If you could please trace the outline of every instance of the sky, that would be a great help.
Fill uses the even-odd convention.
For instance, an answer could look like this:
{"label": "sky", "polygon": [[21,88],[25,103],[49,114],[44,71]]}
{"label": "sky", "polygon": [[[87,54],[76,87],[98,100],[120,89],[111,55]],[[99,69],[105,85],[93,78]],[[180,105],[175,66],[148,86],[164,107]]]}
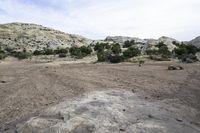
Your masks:
{"label": "sky", "polygon": [[167,36],[175,38],[181,41],[185,41],[190,40],[200,35],[200,0],[0,0],[0,24],[15,22],[32,23],[39,24],[44,26],[49,27],[66,32],[66,33],[77,34],[93,39],[103,39],[107,36],[127,36],[143,38],[154,38],[156,39],[162,36]]}

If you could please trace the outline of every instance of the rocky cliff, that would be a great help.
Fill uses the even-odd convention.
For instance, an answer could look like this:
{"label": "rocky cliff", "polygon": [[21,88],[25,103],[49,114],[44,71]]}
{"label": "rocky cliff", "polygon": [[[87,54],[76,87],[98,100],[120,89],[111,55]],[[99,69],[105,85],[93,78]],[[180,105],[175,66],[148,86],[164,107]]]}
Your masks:
{"label": "rocky cliff", "polygon": [[33,51],[37,49],[42,49],[48,47],[54,49],[60,47],[64,48],[69,47],[76,45],[80,46],[84,45],[88,45],[93,41],[91,40],[77,35],[67,34],[63,32],[49,28],[34,24],[18,23],[12,23],[8,24],[1,24],[0,27],[0,45],[2,49],[6,48],[10,48],[14,50],[20,50],[18,51],[25,49],[31,51]]}

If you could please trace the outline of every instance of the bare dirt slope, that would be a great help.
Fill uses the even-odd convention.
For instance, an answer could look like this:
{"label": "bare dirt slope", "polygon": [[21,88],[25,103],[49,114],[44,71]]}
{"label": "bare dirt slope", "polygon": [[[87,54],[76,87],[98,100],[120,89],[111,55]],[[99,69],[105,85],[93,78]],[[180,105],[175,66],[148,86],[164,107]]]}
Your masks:
{"label": "bare dirt slope", "polygon": [[16,126],[16,124],[33,116],[37,116],[41,110],[52,106],[69,99],[71,100],[75,98],[94,91],[105,91],[110,90],[127,91],[132,93],[140,98],[149,102],[160,102],[175,108],[174,113],[178,113],[182,114],[177,118],[173,118],[179,122],[185,121],[193,126],[200,128],[200,64],[188,64],[190,65],[181,64],[185,69],[181,71],[168,71],[167,66],[172,63],[158,63],[146,64],[139,68],[137,64],[82,64],[68,64],[44,63],[38,63],[11,61],[13,62],[0,62],[0,123],[1,127],[0,131],[8,131]]}

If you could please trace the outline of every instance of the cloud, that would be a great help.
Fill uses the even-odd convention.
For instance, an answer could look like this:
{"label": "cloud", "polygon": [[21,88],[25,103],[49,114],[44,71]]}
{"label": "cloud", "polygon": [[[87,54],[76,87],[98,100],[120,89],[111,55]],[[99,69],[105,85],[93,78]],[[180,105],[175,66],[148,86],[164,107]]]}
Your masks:
{"label": "cloud", "polygon": [[108,35],[115,35],[134,36],[142,38],[157,38],[163,35],[172,37],[176,38],[180,40],[190,40],[196,36],[200,35],[200,22],[199,24],[200,18],[199,11],[200,13],[200,0],[129,0],[0,0],[0,23],[15,22],[22,22],[35,23],[40,24],[70,33],[79,34],[85,36],[89,38],[103,38]]}

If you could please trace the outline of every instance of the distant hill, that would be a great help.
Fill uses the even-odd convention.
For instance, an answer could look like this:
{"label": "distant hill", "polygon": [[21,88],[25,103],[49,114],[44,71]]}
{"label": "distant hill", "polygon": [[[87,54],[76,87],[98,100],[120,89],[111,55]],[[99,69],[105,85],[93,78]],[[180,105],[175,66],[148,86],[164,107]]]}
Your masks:
{"label": "distant hill", "polygon": [[[134,40],[139,48],[144,51],[147,49],[154,49],[156,45],[160,42],[164,42],[164,45],[165,43],[171,52],[177,46],[173,44],[174,41],[180,43],[180,42],[175,39],[167,37],[164,36],[157,39],[141,39],[136,37],[114,36],[109,36],[105,38],[107,39],[101,40],[94,40],[90,39],[77,35],[68,34],[60,31],[45,27],[41,25],[22,23],[10,23],[8,24],[0,24],[0,45],[1,49],[10,48],[16,51],[21,51],[25,49],[32,52],[36,50],[41,50],[45,48],[55,49],[60,48],[69,48],[73,46],[83,46],[83,45],[87,46],[91,44],[95,45],[97,42],[101,42],[118,43],[122,45],[123,45],[125,41],[130,40]],[[198,47],[200,47],[200,37],[198,37],[194,39],[185,43],[189,44],[192,44]]]}
{"label": "distant hill", "polygon": [[31,51],[33,51],[37,49],[41,49],[49,47],[50,48],[55,49],[59,47],[64,48],[73,46],[78,45],[76,46],[89,45],[92,41],[92,40],[85,38],[81,36],[69,34],[56,30],[38,25],[34,24],[18,23],[10,23],[8,24],[1,24],[0,27],[0,45],[2,49],[9,47],[17,51],[20,51],[24,49]]}
{"label": "distant hill", "polygon": [[194,39],[188,42],[188,44],[190,44],[194,45],[199,48],[200,48],[200,36],[199,36]]}
{"label": "distant hill", "polygon": [[128,40],[131,41],[129,40],[134,40],[136,44],[137,44],[140,49],[146,50],[147,48],[151,49],[155,49],[153,48],[160,42],[164,42],[164,45],[165,43],[171,52],[175,47],[176,49],[176,47],[173,43],[173,41],[181,43],[177,40],[172,38],[166,37],[165,36],[161,37],[158,39],[141,39],[136,37],[132,37],[118,36],[110,36],[106,38],[105,41],[119,43],[121,44]]}

